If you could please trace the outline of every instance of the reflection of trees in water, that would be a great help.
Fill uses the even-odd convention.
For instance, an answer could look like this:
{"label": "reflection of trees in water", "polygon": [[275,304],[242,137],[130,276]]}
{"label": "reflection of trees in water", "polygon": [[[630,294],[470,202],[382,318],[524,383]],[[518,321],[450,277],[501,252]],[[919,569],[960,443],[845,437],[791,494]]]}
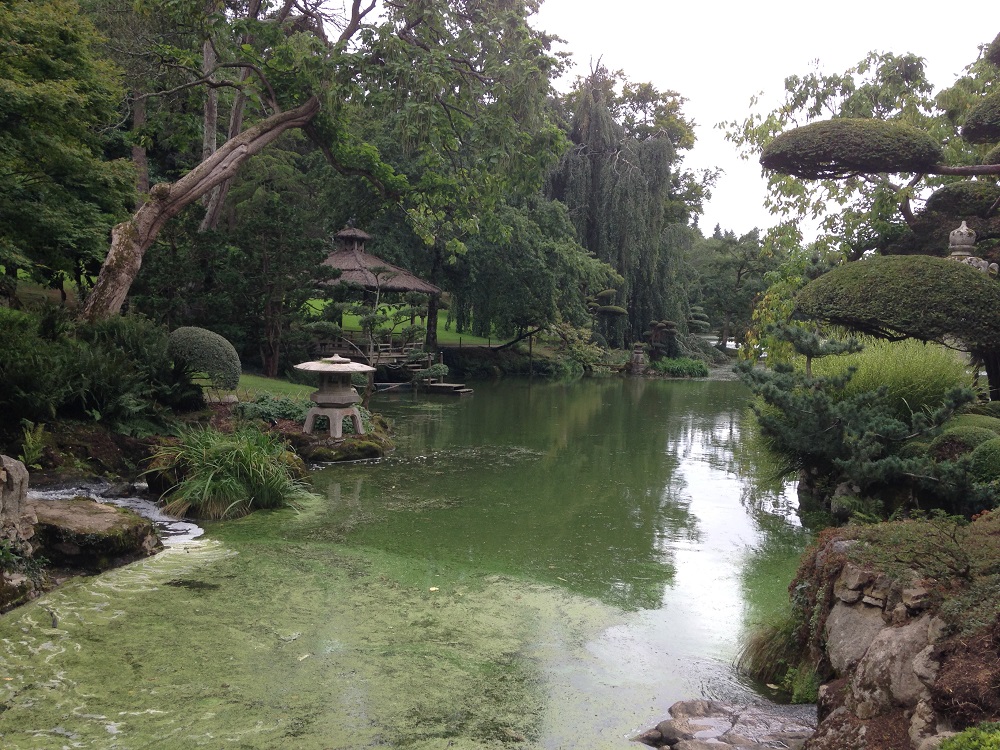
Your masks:
{"label": "reflection of trees in water", "polygon": [[[398,419],[401,456],[376,466],[342,467],[366,480],[359,514],[373,514],[380,522],[366,525],[355,538],[362,544],[376,544],[419,559],[447,559],[474,567],[547,581],[627,609],[659,607],[673,575],[672,556],[676,541],[698,541],[697,519],[690,513],[688,492],[678,467],[682,460],[707,460],[724,470],[732,461],[728,441],[741,398],[736,384],[669,384],[615,379],[568,384],[509,382],[480,388],[473,398],[425,412],[406,401]],[[400,513],[387,510],[409,507],[420,512]],[[331,471],[346,479],[340,466]]]}

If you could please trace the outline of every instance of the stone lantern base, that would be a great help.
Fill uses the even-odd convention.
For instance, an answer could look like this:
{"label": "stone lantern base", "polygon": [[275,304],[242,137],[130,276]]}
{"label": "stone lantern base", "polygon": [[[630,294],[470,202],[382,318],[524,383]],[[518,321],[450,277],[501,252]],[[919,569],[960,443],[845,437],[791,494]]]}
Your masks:
{"label": "stone lantern base", "polygon": [[316,416],[327,416],[329,423],[329,433],[332,438],[341,438],[343,427],[342,423],[344,418],[350,417],[356,433],[360,435],[365,434],[359,410],[354,406],[314,406],[308,411],[303,429],[304,434],[309,434],[313,432]]}

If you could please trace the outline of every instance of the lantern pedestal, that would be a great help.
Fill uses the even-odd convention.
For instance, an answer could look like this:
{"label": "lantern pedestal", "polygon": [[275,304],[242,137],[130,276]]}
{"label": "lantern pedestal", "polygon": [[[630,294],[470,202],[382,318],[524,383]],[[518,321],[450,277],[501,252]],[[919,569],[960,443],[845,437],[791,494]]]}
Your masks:
{"label": "lantern pedestal", "polygon": [[365,434],[359,411],[355,406],[343,407],[321,406],[317,405],[311,408],[307,414],[303,429],[304,434],[311,434],[314,429],[316,416],[326,416],[329,422],[329,433],[331,437],[339,439],[343,433],[343,419],[350,416],[356,434]]}

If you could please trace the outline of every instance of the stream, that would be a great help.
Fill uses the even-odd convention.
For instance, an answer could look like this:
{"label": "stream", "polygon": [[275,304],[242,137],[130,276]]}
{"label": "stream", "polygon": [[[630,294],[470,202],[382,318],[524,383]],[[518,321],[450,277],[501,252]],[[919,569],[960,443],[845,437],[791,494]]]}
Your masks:
{"label": "stream", "polygon": [[793,491],[764,477],[740,441],[747,391],[737,382],[609,379],[566,383],[517,381],[477,384],[474,397],[379,395],[371,406],[393,421],[398,448],[383,461],[323,467],[312,476],[319,498],[295,509],[255,514],[239,521],[205,525],[205,536],[176,539],[155,557],[91,578],[77,579],[0,619],[0,744],[6,748],[369,748],[628,748],[628,738],[663,718],[673,701],[701,697],[737,702],[767,702],[769,689],[736,676],[731,664],[747,628],[782,609],[794,568],[809,537],[797,521]]}

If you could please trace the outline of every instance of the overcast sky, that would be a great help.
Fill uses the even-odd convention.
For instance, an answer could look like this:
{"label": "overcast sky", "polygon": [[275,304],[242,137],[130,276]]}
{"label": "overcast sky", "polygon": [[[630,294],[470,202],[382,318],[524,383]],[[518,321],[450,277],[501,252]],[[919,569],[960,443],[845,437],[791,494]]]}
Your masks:
{"label": "overcast sky", "polygon": [[622,69],[633,82],[652,82],[659,89],[674,89],[688,100],[683,111],[696,122],[697,145],[684,158],[688,167],[718,166],[725,170],[699,224],[709,234],[716,223],[739,234],[778,223],[762,206],[766,186],[756,162],[741,162],[733,145],[714,127],[717,122],[746,118],[750,97],[763,91],[763,103],[778,104],[786,75],[806,73],[817,58],[826,73],[841,72],[859,61],[871,50],[898,53],[912,52],[925,58],[930,79],[939,88],[949,85],[978,54],[978,44],[991,42],[1000,30],[1000,3],[995,0],[968,0],[930,5],[873,0],[736,2],[647,0],[545,0],[532,25],[567,40],[558,48],[572,53],[576,67],[557,87],[565,91],[577,74],[586,74],[598,58],[611,70]]}

